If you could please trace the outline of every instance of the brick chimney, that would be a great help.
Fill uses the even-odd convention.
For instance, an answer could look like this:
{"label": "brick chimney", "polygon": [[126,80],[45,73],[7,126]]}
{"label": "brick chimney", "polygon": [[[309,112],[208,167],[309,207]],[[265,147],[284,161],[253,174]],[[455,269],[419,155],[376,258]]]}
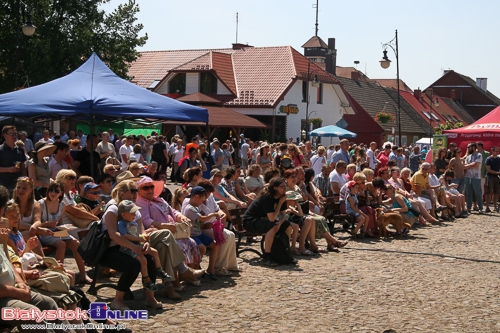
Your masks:
{"label": "brick chimney", "polygon": [[233,43],[232,45],[232,49],[235,50],[242,50],[246,48],[253,48],[253,46],[247,44],[237,43]]}
{"label": "brick chimney", "polygon": [[359,72],[357,71],[352,71],[351,74],[351,79],[353,79],[355,81],[360,81],[361,76]]}
{"label": "brick chimney", "polygon": [[335,48],[335,38],[328,38],[328,46],[326,58],[325,60],[326,64],[326,68],[325,68],[327,72],[333,75],[336,75],[336,61],[337,51]]}
{"label": "brick chimney", "polygon": [[415,91],[414,89],[414,97],[419,101],[420,101],[422,97],[422,93],[420,89],[416,89]]}

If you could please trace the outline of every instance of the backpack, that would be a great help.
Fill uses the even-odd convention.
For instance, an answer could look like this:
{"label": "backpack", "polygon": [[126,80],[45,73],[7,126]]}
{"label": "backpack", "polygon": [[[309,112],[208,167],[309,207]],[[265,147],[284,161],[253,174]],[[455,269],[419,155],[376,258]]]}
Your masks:
{"label": "backpack", "polygon": [[281,265],[285,265],[293,263],[293,259],[290,248],[290,241],[288,235],[284,232],[275,235],[271,250],[271,256],[274,261]]}
{"label": "backpack", "polygon": [[280,168],[283,174],[286,170],[293,168],[292,158],[290,154],[285,153],[280,156]]}

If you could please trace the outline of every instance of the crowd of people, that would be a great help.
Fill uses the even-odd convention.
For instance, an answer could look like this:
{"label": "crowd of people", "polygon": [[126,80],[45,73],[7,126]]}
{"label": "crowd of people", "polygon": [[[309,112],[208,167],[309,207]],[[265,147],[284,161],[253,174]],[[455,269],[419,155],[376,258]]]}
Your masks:
{"label": "crowd of people", "polygon": [[[278,266],[276,251],[289,251],[292,256],[313,256],[329,251],[337,251],[349,242],[331,236],[332,201],[340,204],[341,213],[351,216],[355,224],[350,238],[379,237],[382,233],[376,219],[376,209],[381,208],[387,213],[399,213],[407,226],[423,226],[466,217],[475,209],[478,213],[499,211],[498,196],[500,189],[500,160],[497,147],[491,147],[491,154],[485,151],[481,142],[469,144],[466,155],[452,143],[448,150],[440,149],[434,163],[427,163],[417,145],[410,150],[386,142],[379,151],[376,143],[356,145],[343,138],[339,144],[326,146],[303,142],[272,143],[253,141],[243,135],[223,142],[195,136],[189,141],[177,135],[169,140],[155,132],[148,136],[117,136],[111,130],[90,135],[72,131],[55,135],[47,130],[30,140],[25,132],[18,132],[13,125],[2,128],[3,143],[0,147],[0,208],[2,215],[0,239],[6,251],[1,251],[2,267],[9,277],[0,279],[1,304],[27,308],[75,307],[82,299],[70,289],[76,285],[93,283],[77,249],[91,221],[101,221],[103,231],[109,234],[111,242],[99,263],[105,274],[121,273],[110,309],[127,310],[125,296],[140,273],[148,307],[161,308],[158,295],[177,300],[185,287],[243,272],[236,259],[235,232],[246,231],[264,237],[263,265]],[[52,250],[59,273],[67,278],[68,292],[46,298],[35,293],[28,282],[40,278],[39,264],[46,258],[44,251]],[[78,274],[63,267],[67,250],[71,250],[78,268]],[[233,225],[231,209],[246,208],[241,225]],[[286,238],[286,247],[273,246],[278,236]],[[325,238],[327,248],[322,248],[316,241]],[[168,182],[178,186],[171,192],[167,186]],[[249,235],[247,243],[258,241]],[[410,228],[406,226],[401,233],[407,234]]]}

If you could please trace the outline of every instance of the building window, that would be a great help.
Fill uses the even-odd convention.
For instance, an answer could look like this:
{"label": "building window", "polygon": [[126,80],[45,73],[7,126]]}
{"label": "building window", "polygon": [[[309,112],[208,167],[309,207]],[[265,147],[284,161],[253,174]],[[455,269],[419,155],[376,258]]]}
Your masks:
{"label": "building window", "polygon": [[211,73],[209,72],[205,72],[207,73],[200,73],[200,92],[206,94],[217,94],[217,80],[215,76]]}
{"label": "building window", "polygon": [[186,74],[184,73],[179,73],[170,81],[169,86],[169,93],[176,94],[185,94],[186,86]]}
{"label": "building window", "polygon": [[321,83],[319,83],[319,86],[317,88],[317,104],[321,104],[324,102],[322,101],[323,95],[323,84]]}
{"label": "building window", "polygon": [[401,139],[402,143],[402,145],[407,146],[407,137],[406,135],[402,135]]}
{"label": "building window", "polygon": [[413,142],[411,143],[415,143],[419,140],[419,136],[413,136]]}
{"label": "building window", "polygon": [[307,102],[307,95],[308,91],[307,87],[308,83],[307,81],[302,81],[302,102]]}

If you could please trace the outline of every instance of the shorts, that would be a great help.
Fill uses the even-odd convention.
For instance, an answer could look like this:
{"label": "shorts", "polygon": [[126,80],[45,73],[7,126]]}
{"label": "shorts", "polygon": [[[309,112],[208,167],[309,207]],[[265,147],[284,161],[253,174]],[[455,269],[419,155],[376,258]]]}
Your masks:
{"label": "shorts", "polygon": [[242,157],[241,162],[242,167],[248,167],[249,163],[249,159],[247,158],[243,158]]}
{"label": "shorts", "polygon": [[[258,220],[244,221],[243,220],[243,225],[246,231],[251,232],[249,233],[265,234],[275,226],[275,222],[272,222],[267,219],[256,219]],[[284,232],[290,225],[289,221],[284,221],[281,226],[277,233]]]}
{"label": "shorts", "polygon": [[500,178],[497,176],[487,176],[486,179],[486,193],[489,194],[500,194]]}
{"label": "shorts", "polygon": [[360,214],[361,213],[356,212],[352,211],[354,212],[349,212],[348,214],[349,216],[353,216],[357,219],[359,218]]}
{"label": "shorts", "polygon": [[201,234],[197,236],[191,236],[191,238],[195,241],[197,245],[202,244],[207,247],[211,245],[214,241],[213,239],[208,236],[204,234]]}

